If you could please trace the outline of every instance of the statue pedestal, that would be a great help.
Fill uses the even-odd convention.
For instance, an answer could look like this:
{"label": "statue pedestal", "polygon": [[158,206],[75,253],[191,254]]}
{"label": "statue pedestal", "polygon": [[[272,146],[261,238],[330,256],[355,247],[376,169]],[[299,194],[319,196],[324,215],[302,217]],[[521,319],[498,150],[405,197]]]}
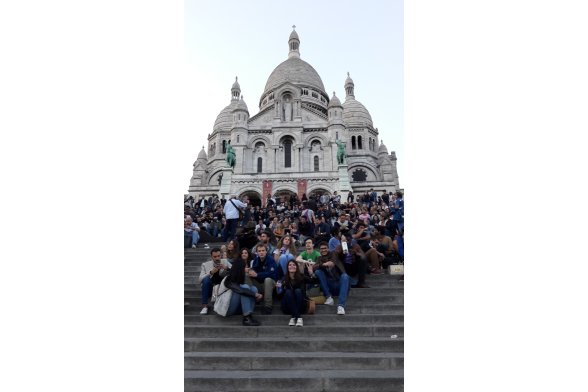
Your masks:
{"label": "statue pedestal", "polygon": [[222,170],[222,178],[220,186],[219,193],[221,194],[220,198],[227,198],[228,200],[228,196],[230,192],[231,182],[233,171],[234,170],[230,167],[224,167]]}
{"label": "statue pedestal", "polygon": [[348,164],[338,164],[339,184],[339,192],[341,196],[341,204],[347,201],[348,194],[352,189],[349,181],[348,168]]}

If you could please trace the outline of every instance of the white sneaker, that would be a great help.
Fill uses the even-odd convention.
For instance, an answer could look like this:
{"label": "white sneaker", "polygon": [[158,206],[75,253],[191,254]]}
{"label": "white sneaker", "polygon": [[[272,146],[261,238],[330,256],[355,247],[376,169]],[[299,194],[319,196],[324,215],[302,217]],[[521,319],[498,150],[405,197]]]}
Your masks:
{"label": "white sneaker", "polygon": [[334,305],[334,301],[332,297],[331,296],[326,299],[324,304],[327,305]]}
{"label": "white sneaker", "polygon": [[200,314],[204,315],[208,313],[208,307],[203,307],[200,313]]}
{"label": "white sneaker", "polygon": [[298,318],[296,324],[297,327],[302,327],[303,325],[303,320],[302,318]]}
{"label": "white sneaker", "polygon": [[192,247],[193,249],[197,248],[197,246],[193,244]]}
{"label": "white sneaker", "polygon": [[296,322],[296,318],[291,318],[288,325],[291,326],[295,326]]}
{"label": "white sneaker", "polygon": [[345,315],[345,310],[343,306],[338,306],[337,313],[339,315]]}
{"label": "white sneaker", "polygon": [[205,244],[204,247],[205,249],[209,249],[209,245],[207,244]]}

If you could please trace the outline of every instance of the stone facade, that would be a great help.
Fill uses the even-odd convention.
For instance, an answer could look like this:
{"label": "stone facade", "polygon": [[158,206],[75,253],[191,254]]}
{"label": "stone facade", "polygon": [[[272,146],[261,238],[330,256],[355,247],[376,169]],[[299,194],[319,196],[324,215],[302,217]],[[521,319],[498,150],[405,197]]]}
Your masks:
{"label": "stone facade", "polygon": [[[190,181],[189,194],[197,199],[203,195],[218,194],[224,196],[231,194],[238,196],[247,194],[251,200],[266,199],[268,193],[275,195],[304,192],[308,195],[318,192],[332,194],[335,190],[345,198],[346,192],[340,181],[340,170],[347,169],[349,184],[355,194],[362,193],[372,188],[378,191],[395,191],[399,189],[395,152],[388,153],[382,141],[378,141],[378,129],[374,128],[371,116],[368,111],[355,97],[353,80],[348,76],[344,84],[346,95],[343,105],[334,93],[329,97],[318,74],[311,65],[302,60],[299,53],[300,41],[297,32],[293,30],[288,40],[289,48],[288,59],[277,66],[269,77],[259,103],[259,113],[251,117],[242,96],[237,79],[231,89],[231,101],[219,114],[209,135],[207,153],[203,146],[194,165],[193,175]],[[344,165],[338,165],[336,139],[346,143],[347,158]],[[226,162],[226,150],[229,142],[236,154],[236,166],[231,170]]]}

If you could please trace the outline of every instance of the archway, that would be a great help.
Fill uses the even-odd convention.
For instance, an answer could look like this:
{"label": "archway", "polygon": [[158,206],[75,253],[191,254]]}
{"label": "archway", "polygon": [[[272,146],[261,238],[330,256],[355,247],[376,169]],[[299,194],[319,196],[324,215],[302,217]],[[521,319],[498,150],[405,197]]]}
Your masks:
{"label": "archway", "polygon": [[292,191],[287,189],[281,189],[274,192],[274,199],[275,197],[277,203],[284,202],[285,202],[289,203],[292,198],[293,198],[295,194],[296,193]]}
{"label": "archway", "polygon": [[320,198],[320,196],[326,193],[327,195],[331,196],[331,192],[329,190],[322,188],[316,188],[312,190],[311,190],[309,194],[307,195],[309,198],[312,197],[316,197],[316,199]]}
{"label": "archway", "polygon": [[250,190],[249,191],[245,191],[240,194],[239,197],[240,198],[244,196],[247,196],[249,200],[249,205],[252,206],[256,206],[261,207],[261,196],[258,192]]}

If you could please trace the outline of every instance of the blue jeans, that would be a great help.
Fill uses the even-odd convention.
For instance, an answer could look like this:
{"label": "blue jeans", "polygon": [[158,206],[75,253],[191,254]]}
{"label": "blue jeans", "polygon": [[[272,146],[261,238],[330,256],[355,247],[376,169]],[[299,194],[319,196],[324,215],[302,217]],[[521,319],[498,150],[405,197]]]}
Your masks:
{"label": "blue jeans", "polygon": [[[255,306],[255,298],[239,294],[233,292],[232,295],[229,307],[227,312],[227,316],[229,316],[241,313],[245,316],[252,314]],[[250,290],[256,293],[258,292],[256,287],[247,285],[248,284],[243,284],[239,286]]]}
{"label": "blue jeans", "polygon": [[302,289],[296,289],[294,290],[290,289],[286,289],[282,301],[282,312],[285,314],[290,314],[294,318],[299,318],[305,311],[305,302],[302,293]]}
{"label": "blue jeans", "polygon": [[314,271],[316,276],[319,280],[320,287],[324,294],[327,298],[333,295],[338,296],[338,305],[345,307],[347,297],[349,292],[350,284],[350,277],[345,273],[343,273],[338,281],[328,278],[323,270],[317,269],[319,270]]}
{"label": "blue jeans", "polygon": [[199,233],[196,231],[191,232],[193,233],[189,233],[185,231],[184,230],[184,234],[185,238],[187,235],[188,237],[191,236],[192,238],[192,245],[197,245],[197,244],[199,240]]}
{"label": "blue jeans", "polygon": [[236,231],[238,224],[238,219],[227,219],[226,222],[225,228],[223,232],[222,237],[223,241],[226,242],[230,240],[235,238]]}
{"label": "blue jeans", "polygon": [[284,276],[288,274],[287,267],[288,261],[293,260],[296,258],[290,253],[286,253],[288,254],[283,254],[279,256],[278,262],[279,266],[280,266]]}
{"label": "blue jeans", "polygon": [[202,305],[204,305],[208,304],[209,300],[209,299],[212,294],[213,285],[210,276],[205,276],[202,281],[201,283],[202,299]]}

